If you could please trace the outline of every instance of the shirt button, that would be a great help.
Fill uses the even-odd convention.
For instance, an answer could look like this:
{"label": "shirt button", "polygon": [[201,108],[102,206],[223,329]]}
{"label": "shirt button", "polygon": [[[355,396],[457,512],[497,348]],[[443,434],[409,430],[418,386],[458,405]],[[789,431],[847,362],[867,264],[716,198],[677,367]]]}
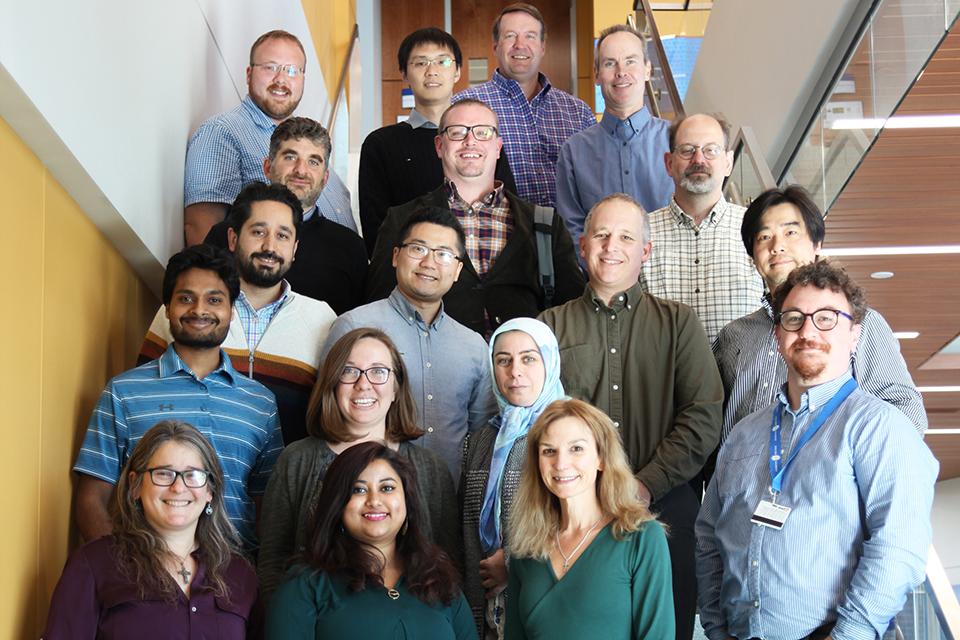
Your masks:
{"label": "shirt button", "polygon": [[627,175],[629,174],[629,170],[624,170],[624,174]]}
{"label": "shirt button", "polygon": [[432,394],[428,394],[426,397],[428,401],[432,401],[433,397]]}
{"label": "shirt button", "polygon": [[614,391],[620,390],[619,389],[619,385],[615,384],[612,387]]}
{"label": "shirt button", "polygon": [[752,566],[754,566],[754,567],[758,566],[758,561],[754,560],[753,562],[752,560]]}
{"label": "shirt button", "polygon": [[434,432],[434,428],[432,427],[428,427],[427,429],[428,433],[432,433]]}
{"label": "shirt button", "polygon": [[621,303],[624,299],[624,295],[623,297],[622,295],[618,297],[618,301],[621,301]]}
{"label": "shirt button", "polygon": [[613,426],[618,428],[620,425],[620,423],[616,421],[612,424],[615,425]]}
{"label": "shirt button", "polygon": [[414,318],[412,317],[408,317],[408,320],[409,322],[413,322]]}
{"label": "shirt button", "polygon": [[766,388],[768,385],[767,381],[766,383],[765,381],[762,385],[763,388]]}
{"label": "shirt button", "polygon": [[205,412],[207,411],[207,407],[204,405],[202,405],[199,407],[201,411]]}
{"label": "shirt button", "polygon": [[757,608],[759,607],[759,601],[754,601],[753,604],[754,607]]}
{"label": "shirt button", "polygon": [[768,351],[768,356],[774,356],[774,351],[770,350],[772,351]]}
{"label": "shirt button", "polygon": [[611,320],[615,320],[616,319],[616,315],[615,314],[611,314],[610,318]]}
{"label": "shirt button", "polygon": [[694,262],[695,264],[699,264],[700,262],[699,258],[695,259]]}
{"label": "shirt button", "polygon": [[422,333],[423,337],[428,337],[429,333],[425,331],[423,332]]}
{"label": "shirt button", "polygon": [[610,350],[611,354],[615,354],[616,352],[616,348],[611,348]]}
{"label": "shirt button", "polygon": [[701,289],[697,288],[695,289],[695,293],[699,294]]}
{"label": "shirt button", "polygon": [[191,606],[191,612],[196,613],[197,609],[196,606]]}
{"label": "shirt button", "polygon": [[433,365],[429,362],[428,361],[425,365],[426,368],[429,368]]}

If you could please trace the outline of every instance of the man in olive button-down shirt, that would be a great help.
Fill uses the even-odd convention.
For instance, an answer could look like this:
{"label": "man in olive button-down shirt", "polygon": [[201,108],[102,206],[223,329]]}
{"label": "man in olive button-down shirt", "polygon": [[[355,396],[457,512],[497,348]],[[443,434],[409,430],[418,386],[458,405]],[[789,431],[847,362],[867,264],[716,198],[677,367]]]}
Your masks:
{"label": "man in olive button-down shirt", "polygon": [[639,492],[669,528],[678,640],[692,638],[696,601],[693,526],[699,506],[700,494],[689,485],[719,441],[723,387],[702,325],[690,307],[642,293],[638,281],[640,270],[650,254],[649,227],[643,207],[626,194],[614,194],[598,202],[588,214],[579,249],[586,262],[589,280],[583,297],[545,311],[539,318],[554,329],[560,344],[563,387],[571,396],[586,400],[608,413],[621,432],[627,453],[636,474]]}

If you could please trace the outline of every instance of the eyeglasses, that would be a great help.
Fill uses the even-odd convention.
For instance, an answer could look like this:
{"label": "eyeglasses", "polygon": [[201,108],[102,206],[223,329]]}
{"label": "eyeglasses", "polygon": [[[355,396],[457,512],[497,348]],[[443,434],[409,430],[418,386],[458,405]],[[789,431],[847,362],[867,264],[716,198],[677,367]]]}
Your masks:
{"label": "eyeglasses", "polygon": [[182,478],[184,485],[189,488],[202,488],[207,484],[208,476],[208,472],[200,469],[189,469],[182,471],[177,471],[169,468],[161,467],[145,469],[154,485],[162,487],[166,487],[171,486],[175,483],[178,476]]}
{"label": "eyeglasses", "polygon": [[443,248],[432,248],[422,244],[413,242],[401,244],[400,247],[408,257],[418,261],[422,260],[432,253],[435,261],[442,266],[447,266],[458,260],[462,260],[458,255],[451,250]]}
{"label": "eyeglasses", "polygon": [[810,317],[816,329],[823,331],[829,331],[835,328],[838,323],[840,315],[853,322],[853,316],[837,309],[823,308],[810,313],[804,313],[798,310],[793,310],[782,312],[779,317],[778,324],[785,330],[791,332],[796,332],[800,330],[806,322],[806,318]]}
{"label": "eyeglasses", "polygon": [[497,127],[490,125],[476,125],[472,126],[460,125],[451,125],[444,128],[440,133],[444,135],[451,141],[463,141],[472,130],[475,140],[483,142],[491,140],[498,135]]}
{"label": "eyeglasses", "polygon": [[445,69],[451,67],[455,61],[451,58],[447,56],[440,56],[435,58],[417,57],[409,60],[408,65],[413,67],[418,70],[422,70],[426,69],[431,65],[436,65],[441,68]]}
{"label": "eyeglasses", "polygon": [[283,65],[274,63],[253,63],[251,67],[264,69],[266,71],[272,76],[274,76],[278,73],[282,72],[290,78],[296,78],[306,73],[303,69],[293,64],[287,64]]}
{"label": "eyeglasses", "polygon": [[715,143],[711,143],[703,146],[699,145],[685,144],[678,145],[674,150],[673,153],[684,159],[690,159],[695,155],[698,148],[706,160],[713,160],[721,156],[725,150],[721,145]]}
{"label": "eyeglasses", "polygon": [[345,384],[354,384],[359,381],[361,375],[365,375],[368,381],[374,385],[381,385],[386,383],[389,379],[392,370],[387,367],[378,366],[365,369],[361,369],[350,366],[344,366],[339,377],[339,382]]}

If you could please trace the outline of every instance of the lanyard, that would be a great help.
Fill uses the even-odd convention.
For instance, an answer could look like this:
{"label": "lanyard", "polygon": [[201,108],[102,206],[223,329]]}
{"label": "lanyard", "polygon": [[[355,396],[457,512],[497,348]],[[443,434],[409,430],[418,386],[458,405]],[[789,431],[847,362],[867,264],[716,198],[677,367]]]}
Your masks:
{"label": "lanyard", "polygon": [[781,421],[783,405],[779,403],[774,407],[769,441],[769,448],[770,456],[769,463],[771,482],[771,493],[775,496],[780,493],[783,481],[788,467],[802,448],[816,433],[838,407],[858,386],[855,380],[851,378],[840,389],[821,409],[794,446],[788,459],[781,465],[782,460],[781,439]]}

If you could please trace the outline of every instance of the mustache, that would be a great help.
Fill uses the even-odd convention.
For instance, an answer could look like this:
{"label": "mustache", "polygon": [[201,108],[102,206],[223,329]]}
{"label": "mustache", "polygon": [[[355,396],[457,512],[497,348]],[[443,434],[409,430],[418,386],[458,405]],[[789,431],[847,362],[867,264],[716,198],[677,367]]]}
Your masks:
{"label": "mustache", "polygon": [[704,173],[708,175],[708,176],[712,176],[712,172],[709,166],[704,164],[692,164],[685,170],[684,175],[688,177],[695,173]]}
{"label": "mustache", "polygon": [[284,264],[284,259],[276,253],[269,251],[264,252],[257,252],[251,254],[251,259],[261,258],[262,259],[272,259],[277,261],[280,265]]}
{"label": "mustache", "polygon": [[290,90],[287,86],[275,83],[271,83],[267,88],[267,91],[283,91],[290,95]]}
{"label": "mustache", "polygon": [[180,317],[181,324],[185,321],[191,321],[196,320],[209,321],[216,325],[220,324],[220,320],[215,316],[211,315],[190,313],[184,315]]}
{"label": "mustache", "polygon": [[825,353],[830,353],[831,348],[829,343],[816,340],[805,339],[801,338],[794,342],[791,348],[792,351],[796,351],[802,349],[816,349],[824,352]]}

